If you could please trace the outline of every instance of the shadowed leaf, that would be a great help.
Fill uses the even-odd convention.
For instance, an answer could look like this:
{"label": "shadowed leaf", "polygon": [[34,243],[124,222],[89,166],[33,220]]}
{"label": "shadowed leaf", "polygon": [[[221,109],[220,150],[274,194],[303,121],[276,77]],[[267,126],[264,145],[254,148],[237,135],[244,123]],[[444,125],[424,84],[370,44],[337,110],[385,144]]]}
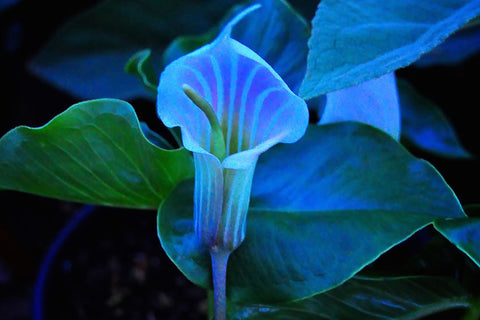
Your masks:
{"label": "shadowed leaf", "polygon": [[480,218],[474,217],[476,218],[469,218],[446,220],[437,220],[434,225],[437,230],[451,242],[455,245],[476,263],[480,268]]}
{"label": "shadowed leaf", "polygon": [[401,126],[402,140],[408,145],[412,145],[441,156],[457,158],[469,158],[472,156],[462,146],[452,126],[446,117],[438,107],[432,102],[420,94],[404,80],[398,79],[397,83],[401,108]]}
{"label": "shadowed leaf", "polygon": [[244,306],[231,304],[229,319],[234,320],[261,320],[279,319],[286,320],[382,320],[386,319],[397,320],[413,320],[432,314],[454,308],[468,308],[471,303],[469,294],[453,279],[437,277],[406,277],[402,278],[355,278],[332,290],[300,301],[273,305],[258,305]]}
{"label": "shadowed leaf", "polygon": [[124,73],[124,65],[134,53],[147,48],[152,50],[152,64],[156,69],[157,76],[163,67],[161,53],[169,42],[180,34],[206,31],[221,18],[224,13],[236,1],[230,0],[201,2],[190,0],[169,1],[147,0],[104,0],[89,10],[77,16],[62,26],[31,63],[30,68],[34,73],[76,96],[83,98],[101,98],[105,97],[120,98],[142,97],[151,98],[151,96],[135,78]]}

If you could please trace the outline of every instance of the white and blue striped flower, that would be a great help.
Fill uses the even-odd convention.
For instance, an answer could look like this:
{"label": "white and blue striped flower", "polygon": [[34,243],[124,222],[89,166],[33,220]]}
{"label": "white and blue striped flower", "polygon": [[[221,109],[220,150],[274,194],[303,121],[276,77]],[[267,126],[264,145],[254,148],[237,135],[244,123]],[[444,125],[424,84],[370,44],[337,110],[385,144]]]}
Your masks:
{"label": "white and blue striped flower", "polygon": [[308,124],[308,110],[305,102],[293,93],[275,71],[257,54],[231,37],[232,27],[243,17],[260,6],[256,5],[244,10],[228,24],[213,42],[173,62],[165,68],[160,78],[157,103],[158,114],[167,127],[181,127],[183,146],[193,152],[195,165],[194,220],[196,236],[212,251],[221,250],[231,252],[241,244],[245,235],[245,225],[250,196],[251,185],[255,167],[259,155],[279,142],[292,143],[301,138],[305,132]]}

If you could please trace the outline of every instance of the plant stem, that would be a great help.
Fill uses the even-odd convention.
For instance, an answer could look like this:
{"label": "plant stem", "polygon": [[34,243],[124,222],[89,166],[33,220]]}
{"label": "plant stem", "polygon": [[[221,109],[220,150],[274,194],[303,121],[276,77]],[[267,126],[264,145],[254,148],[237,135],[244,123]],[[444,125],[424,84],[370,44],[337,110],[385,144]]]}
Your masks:
{"label": "plant stem", "polygon": [[230,253],[229,251],[214,251],[212,250],[210,251],[212,263],[212,271],[214,291],[214,308],[215,320],[226,320],[226,286],[227,264]]}

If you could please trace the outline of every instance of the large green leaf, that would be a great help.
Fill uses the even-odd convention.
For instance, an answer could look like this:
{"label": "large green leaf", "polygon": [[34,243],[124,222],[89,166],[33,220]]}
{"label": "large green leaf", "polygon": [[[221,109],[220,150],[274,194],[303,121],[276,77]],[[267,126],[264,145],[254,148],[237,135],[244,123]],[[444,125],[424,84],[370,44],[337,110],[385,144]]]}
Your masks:
{"label": "large green leaf", "polygon": [[402,141],[407,145],[412,145],[435,154],[447,157],[463,158],[467,158],[471,157],[470,153],[463,148],[457,136],[453,127],[449,121],[439,108],[432,102],[423,96],[404,80],[398,79],[397,82],[399,97],[401,108],[401,127]]}
{"label": "large green leaf", "polygon": [[163,150],[150,143],[142,132],[134,110],[128,103],[118,100],[104,99],[85,102],[74,105],[41,128],[18,127],[5,134],[0,140],[0,189],[11,189],[51,197],[81,202],[126,207],[156,209],[179,181],[193,176],[193,162],[188,152],[184,149],[172,150]]}
{"label": "large green leaf", "polygon": [[418,59],[420,55],[430,50],[471,19],[480,14],[480,0],[426,0],[422,1],[412,0],[354,0],[350,1],[340,0],[322,0],[319,5],[313,23],[313,29],[309,44],[310,49],[306,76],[300,90],[300,95],[307,99],[346,87],[352,86],[406,66]]}
{"label": "large green leaf", "polygon": [[480,218],[465,218],[461,219],[453,219],[449,220],[443,219],[436,221],[434,225],[437,230],[444,236],[461,250],[469,257],[480,267]]}
{"label": "large green leaf", "polygon": [[[236,301],[254,301],[258,303],[302,298],[334,287],[342,283],[380,255],[439,217],[463,217],[464,213],[455,196],[433,167],[426,162],[415,158],[385,133],[366,125],[355,123],[339,123],[328,125],[311,127],[300,141],[294,144],[276,146],[260,157],[254,179],[245,242],[231,255],[227,279],[230,298]],[[210,283],[210,262],[208,253],[196,241],[193,229],[193,185],[191,181],[180,184],[160,209],[158,219],[159,238],[168,255],[189,279],[202,286],[208,287]]]}
{"label": "large green leaf", "polygon": [[[153,65],[162,67],[161,54],[166,45],[179,34],[207,31],[235,1],[229,0],[201,2],[192,0],[169,1],[163,0],[105,0],[86,12],[79,15],[60,28],[51,40],[31,63],[31,69],[41,77],[79,97],[86,98],[100,98],[104,97],[121,98],[144,96],[150,98],[149,94],[135,78],[124,73],[124,65],[134,53],[145,48],[152,49]],[[158,75],[161,70],[156,70]]]}
{"label": "large green leaf", "polygon": [[246,319],[251,320],[259,319],[266,320],[272,319],[293,320],[374,320],[395,319],[400,320],[417,319],[424,316],[453,308],[469,308],[471,300],[467,292],[453,279],[437,277],[407,277],[403,278],[382,278],[378,279],[362,278],[355,278],[332,290],[301,301],[272,305],[249,305],[245,306],[230,304],[229,319],[234,320]]}

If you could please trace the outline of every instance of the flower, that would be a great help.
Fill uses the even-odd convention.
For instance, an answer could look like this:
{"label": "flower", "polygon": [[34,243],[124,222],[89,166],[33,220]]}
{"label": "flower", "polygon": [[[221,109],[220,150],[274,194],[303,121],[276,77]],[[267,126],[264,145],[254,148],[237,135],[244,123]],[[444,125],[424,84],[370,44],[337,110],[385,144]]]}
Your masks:
{"label": "flower", "polygon": [[158,88],[157,105],[158,115],[167,127],[181,127],[183,146],[193,152],[195,167],[194,215],[195,232],[197,236],[211,252],[218,251],[231,252],[241,244],[245,236],[246,219],[254,170],[259,155],[278,143],[293,143],[303,136],[308,125],[308,110],[304,100],[295,95],[276,72],[258,54],[230,37],[234,25],[246,15],[257,9],[260,5],[254,5],[244,10],[228,23],[216,39],[211,43],[176,60],[167,66],[161,75]]}

